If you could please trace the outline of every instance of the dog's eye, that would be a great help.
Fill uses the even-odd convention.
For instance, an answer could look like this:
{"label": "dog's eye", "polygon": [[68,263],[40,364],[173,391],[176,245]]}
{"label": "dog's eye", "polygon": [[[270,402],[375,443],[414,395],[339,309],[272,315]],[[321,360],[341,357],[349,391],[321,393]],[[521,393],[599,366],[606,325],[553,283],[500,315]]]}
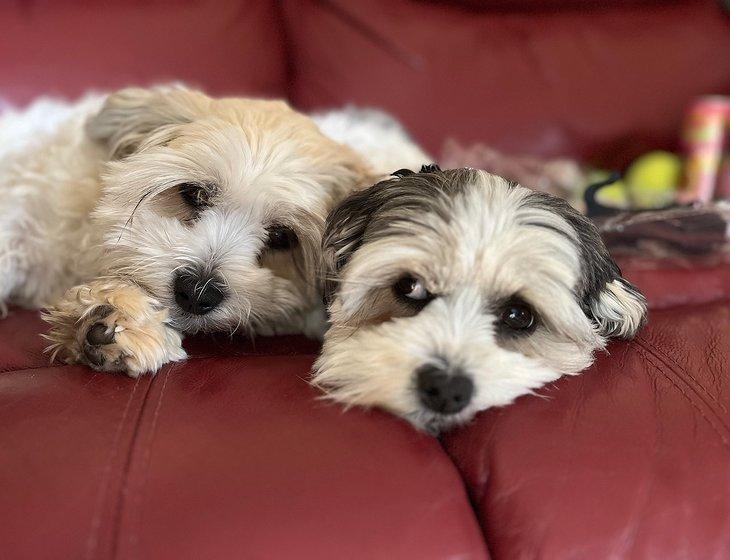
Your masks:
{"label": "dog's eye", "polygon": [[212,193],[210,188],[205,185],[194,183],[182,183],[177,187],[181,197],[186,204],[191,208],[197,210],[210,206],[211,204]]}
{"label": "dog's eye", "polygon": [[290,228],[285,226],[277,225],[269,228],[267,243],[268,248],[275,250],[286,250],[295,247],[298,243],[298,238],[295,232]]}
{"label": "dog's eye", "polygon": [[507,303],[502,310],[500,319],[503,325],[514,331],[529,331],[535,326],[536,322],[535,314],[532,308],[526,302],[515,299]]}
{"label": "dog's eye", "polygon": [[422,281],[410,275],[402,276],[392,287],[398,299],[407,303],[419,303],[424,304],[433,299],[433,295],[425,289]]}

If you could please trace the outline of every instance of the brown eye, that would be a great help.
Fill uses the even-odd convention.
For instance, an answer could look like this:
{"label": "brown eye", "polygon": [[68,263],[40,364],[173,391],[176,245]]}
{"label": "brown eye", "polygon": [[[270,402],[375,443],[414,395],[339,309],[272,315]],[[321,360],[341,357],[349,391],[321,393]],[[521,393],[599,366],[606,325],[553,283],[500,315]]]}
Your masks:
{"label": "brown eye", "polygon": [[268,232],[267,247],[273,250],[286,250],[295,247],[298,243],[298,238],[295,232],[289,227],[277,225],[269,228]]}
{"label": "brown eye", "polygon": [[422,281],[411,275],[407,275],[400,278],[393,286],[393,290],[397,298],[405,303],[413,305],[423,306],[435,297],[429,292],[425,288]]}
{"label": "brown eye", "polygon": [[530,331],[535,325],[536,322],[534,310],[526,303],[520,300],[512,300],[506,304],[502,311],[500,319],[503,325],[514,331]]}
{"label": "brown eye", "polygon": [[186,204],[191,208],[195,210],[200,210],[203,208],[211,206],[211,202],[213,190],[210,186],[196,183],[182,183],[177,187],[181,197]]}

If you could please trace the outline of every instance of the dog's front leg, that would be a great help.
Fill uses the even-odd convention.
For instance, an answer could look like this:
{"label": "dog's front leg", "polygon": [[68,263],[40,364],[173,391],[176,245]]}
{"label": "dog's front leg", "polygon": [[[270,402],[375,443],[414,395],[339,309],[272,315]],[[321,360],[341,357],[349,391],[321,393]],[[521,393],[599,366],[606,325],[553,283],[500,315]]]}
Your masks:
{"label": "dog's front leg", "polygon": [[99,371],[123,371],[132,377],[154,372],[167,362],[184,359],[186,355],[181,345],[182,335],[167,323],[167,310],[138,286],[119,279],[104,279],[71,288],[55,305],[44,311],[43,318],[52,326],[46,336],[52,343],[49,349],[54,357],[59,354],[67,363],[84,363]]}

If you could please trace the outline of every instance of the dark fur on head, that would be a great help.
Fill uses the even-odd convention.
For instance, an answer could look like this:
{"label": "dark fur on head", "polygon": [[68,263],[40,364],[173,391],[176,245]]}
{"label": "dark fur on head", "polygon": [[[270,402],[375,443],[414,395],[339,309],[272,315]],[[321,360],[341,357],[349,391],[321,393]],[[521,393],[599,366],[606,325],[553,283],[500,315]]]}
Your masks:
{"label": "dark fur on head", "polygon": [[[574,208],[564,199],[536,191],[527,200],[527,204],[554,212],[562,217],[572,228],[576,236],[573,240],[581,255],[581,280],[576,290],[581,300],[584,311],[599,327],[603,336],[614,337],[622,337],[623,328],[621,322],[616,320],[608,320],[597,315],[596,309],[602,293],[610,282],[617,282],[628,295],[641,302],[645,307],[645,299],[638,289],[623,278],[619,267],[610,255],[594,223]],[[644,324],[646,319],[644,315],[634,332]]]}
{"label": "dark fur on head", "polygon": [[[328,218],[323,239],[324,286],[326,303],[331,300],[337,288],[336,278],[353,254],[362,245],[386,235],[395,229],[402,235],[409,222],[424,225],[422,218],[429,213],[435,213],[445,221],[449,221],[449,200],[474,182],[480,171],[468,168],[441,170],[436,164],[423,166],[420,172],[403,169],[393,173],[394,177],[380,182],[347,198]],[[595,225],[562,199],[540,192],[533,192],[525,198],[524,204],[559,215],[571,228],[573,236],[548,224],[532,223],[526,225],[550,228],[569,238],[579,252],[581,263],[580,281],[575,287],[576,294],[586,315],[593,320],[602,336],[630,338],[645,323],[646,305],[643,295],[631,284],[622,277],[620,269],[610,255]],[[514,188],[515,184],[510,182],[508,188]]]}
{"label": "dark fur on head", "polygon": [[444,204],[452,194],[468,183],[474,171],[469,169],[442,170],[435,164],[423,165],[421,173],[403,169],[393,172],[394,178],[385,180],[350,196],[331,213],[327,220],[323,241],[323,257],[325,302],[329,302],[336,288],[334,279],[353,254],[362,244],[386,235],[390,227],[409,221],[414,221],[429,212],[438,212],[444,220],[448,220]]}
{"label": "dark fur on head", "polygon": [[328,284],[330,328],[325,335],[322,353],[315,364],[313,382],[334,399],[349,405],[378,406],[404,417],[418,427],[434,432],[469,421],[477,411],[506,404],[564,375],[574,375],[591,365],[596,351],[604,348],[609,337],[631,337],[643,322],[646,311],[644,297],[622,277],[593,224],[563,201],[525,188],[500,177],[474,169],[441,170],[431,167],[417,173],[406,170],[348,198],[328,217],[323,249]]}

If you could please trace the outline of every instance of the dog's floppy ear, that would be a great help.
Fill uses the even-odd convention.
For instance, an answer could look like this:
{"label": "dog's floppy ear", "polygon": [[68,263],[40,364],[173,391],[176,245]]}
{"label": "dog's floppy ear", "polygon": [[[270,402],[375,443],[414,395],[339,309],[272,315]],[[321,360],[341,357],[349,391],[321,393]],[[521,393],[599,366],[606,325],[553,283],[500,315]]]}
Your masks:
{"label": "dog's floppy ear", "polygon": [[531,194],[531,203],[557,213],[571,225],[577,236],[576,240],[581,260],[581,278],[577,291],[585,314],[593,321],[600,335],[611,338],[632,338],[646,321],[647,309],[645,297],[636,287],[622,277],[620,269],[610,255],[595,224],[588,218],[571,207],[565,200],[537,192]]}
{"label": "dog's floppy ear", "polygon": [[607,337],[628,339],[633,337],[646,321],[647,308],[645,299],[639,290],[621,276],[618,270],[615,277],[603,284],[603,288],[592,294],[586,299],[587,314],[594,320],[598,327],[600,334]]}
{"label": "dog's floppy ear", "polygon": [[89,118],[86,124],[86,131],[90,138],[107,146],[109,159],[121,159],[136,151],[138,147],[154,133],[162,131],[176,125],[192,122],[209,100],[205,95],[179,87],[159,87],[150,89],[136,88],[128,88],[110,94],[105,101],[99,113]]}
{"label": "dog's floppy ear", "polygon": [[393,178],[382,181],[364,190],[356,192],[344,200],[327,218],[322,248],[322,268],[324,283],[325,303],[329,303],[334,296],[341,270],[348,262],[357,249],[369,238],[378,237],[401,209],[423,210],[436,200],[440,182],[434,181],[430,174],[440,172],[436,164],[423,166],[419,173],[406,169],[401,169],[392,173]]}
{"label": "dog's floppy ear", "polygon": [[344,200],[327,218],[322,244],[322,273],[325,304],[329,304],[334,296],[337,288],[337,279],[342,268],[348,262],[352,255],[360,246],[373,214],[380,205],[380,198],[378,188],[382,182],[372,187],[355,193]]}
{"label": "dog's floppy ear", "polygon": [[633,337],[646,321],[647,308],[645,297],[636,287],[622,277],[621,270],[610,255],[594,223],[565,203],[572,212],[568,220],[576,231],[580,245],[582,284],[582,303],[587,316],[594,321],[600,334],[606,337],[628,339]]}
{"label": "dog's floppy ear", "polygon": [[576,229],[581,247],[582,300],[584,309],[588,317],[594,321],[600,334],[605,337],[631,339],[646,321],[647,309],[645,297],[636,287],[622,277],[621,270],[610,255],[595,225],[583,215],[576,212],[573,225]]}

